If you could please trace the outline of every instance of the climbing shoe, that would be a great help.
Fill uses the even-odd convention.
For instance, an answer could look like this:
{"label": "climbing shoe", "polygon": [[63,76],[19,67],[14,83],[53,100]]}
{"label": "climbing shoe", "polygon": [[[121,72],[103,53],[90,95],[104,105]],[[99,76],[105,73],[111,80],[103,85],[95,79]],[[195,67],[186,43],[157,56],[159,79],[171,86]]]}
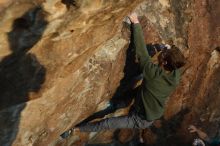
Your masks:
{"label": "climbing shoe", "polygon": [[73,133],[74,129],[70,129],[66,131],[59,136],[63,139],[69,138],[68,137]]}

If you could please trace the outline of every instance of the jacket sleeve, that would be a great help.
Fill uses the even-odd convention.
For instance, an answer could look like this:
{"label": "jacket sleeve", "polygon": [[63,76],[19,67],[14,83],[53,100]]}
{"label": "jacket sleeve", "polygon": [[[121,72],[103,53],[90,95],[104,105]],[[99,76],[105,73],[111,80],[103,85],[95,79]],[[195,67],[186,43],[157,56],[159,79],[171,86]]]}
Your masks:
{"label": "jacket sleeve", "polygon": [[152,63],[151,58],[148,53],[144,39],[143,32],[140,24],[139,23],[137,24],[133,24],[133,33],[134,45],[136,52],[136,54],[140,62],[140,69],[142,70],[144,78],[147,79],[153,78],[154,77],[159,74],[160,74],[161,71],[158,66]]}

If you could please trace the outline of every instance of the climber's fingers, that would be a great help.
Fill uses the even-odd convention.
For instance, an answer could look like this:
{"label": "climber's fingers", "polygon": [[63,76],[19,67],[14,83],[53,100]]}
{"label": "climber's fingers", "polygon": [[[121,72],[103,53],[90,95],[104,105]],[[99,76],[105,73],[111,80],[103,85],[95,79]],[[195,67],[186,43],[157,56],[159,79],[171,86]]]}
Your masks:
{"label": "climber's fingers", "polygon": [[128,16],[131,22],[134,23],[139,23],[139,22],[138,18],[137,13],[134,12],[129,15]]}
{"label": "climber's fingers", "polygon": [[190,133],[192,133],[197,132],[197,128],[193,125],[190,125],[188,129]]}

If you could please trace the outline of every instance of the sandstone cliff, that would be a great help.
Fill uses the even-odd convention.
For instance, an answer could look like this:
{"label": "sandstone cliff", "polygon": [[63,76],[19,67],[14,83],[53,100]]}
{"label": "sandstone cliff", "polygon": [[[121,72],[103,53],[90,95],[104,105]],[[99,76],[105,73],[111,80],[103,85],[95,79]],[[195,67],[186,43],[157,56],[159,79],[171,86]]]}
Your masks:
{"label": "sandstone cliff", "polygon": [[[188,0],[107,0],[74,0],[19,0],[15,1],[9,0],[1,0],[0,5],[0,122],[0,145],[26,146],[33,145],[39,146],[70,145],[82,145],[85,141],[96,142],[111,142],[113,135],[113,131],[99,133],[81,134],[71,137],[66,141],[58,141],[59,135],[64,131],[96,112],[105,108],[119,86],[123,86],[121,80],[126,76],[125,71],[135,69],[127,61],[129,57],[128,51],[130,38],[129,28],[122,21],[126,15],[133,11],[137,11],[140,16],[142,26],[144,30],[146,43],[172,42],[181,48],[188,60],[188,64],[184,69],[184,74],[179,86],[169,99],[164,117],[154,125],[158,128],[143,131],[144,139],[146,144],[169,145],[185,145],[192,139],[193,135],[189,135],[187,131],[188,124],[195,123],[201,125],[214,135],[219,118],[220,92],[220,56],[218,46],[220,46],[220,2],[216,0],[202,0],[198,1]],[[119,134],[119,139],[124,142],[132,136],[132,131],[122,130]],[[125,114],[126,110],[121,110],[115,115]]]}

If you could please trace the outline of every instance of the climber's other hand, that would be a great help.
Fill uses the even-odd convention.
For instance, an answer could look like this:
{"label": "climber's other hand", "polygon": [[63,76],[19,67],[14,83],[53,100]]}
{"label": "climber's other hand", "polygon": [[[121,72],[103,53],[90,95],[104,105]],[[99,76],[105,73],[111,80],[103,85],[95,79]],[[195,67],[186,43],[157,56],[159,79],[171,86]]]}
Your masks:
{"label": "climber's other hand", "polygon": [[193,125],[190,125],[188,129],[190,133],[192,133],[197,132],[197,128]]}

